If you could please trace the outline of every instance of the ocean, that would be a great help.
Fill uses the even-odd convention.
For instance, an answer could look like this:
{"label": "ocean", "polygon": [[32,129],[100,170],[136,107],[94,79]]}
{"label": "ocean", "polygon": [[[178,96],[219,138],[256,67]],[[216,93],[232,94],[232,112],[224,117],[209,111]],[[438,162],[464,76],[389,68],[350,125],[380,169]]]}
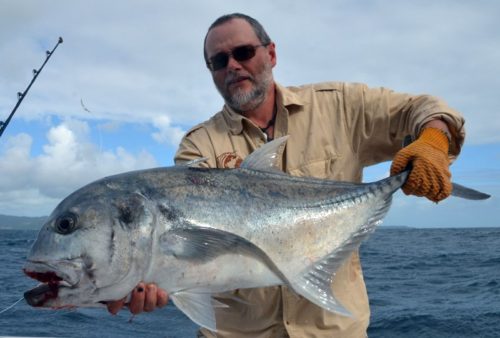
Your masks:
{"label": "ocean", "polygon": [[[381,227],[360,247],[365,279],[370,299],[372,315],[368,335],[374,337],[500,337],[500,228],[423,229]],[[171,304],[163,309],[133,317],[125,310],[113,317],[102,309],[52,310],[34,309],[22,301],[0,315],[0,336],[100,337],[165,337],[176,338],[195,337],[196,326]],[[24,276],[21,270],[26,254],[36,235],[36,231],[24,231],[0,230],[0,312],[22,297],[22,293],[38,283]]]}

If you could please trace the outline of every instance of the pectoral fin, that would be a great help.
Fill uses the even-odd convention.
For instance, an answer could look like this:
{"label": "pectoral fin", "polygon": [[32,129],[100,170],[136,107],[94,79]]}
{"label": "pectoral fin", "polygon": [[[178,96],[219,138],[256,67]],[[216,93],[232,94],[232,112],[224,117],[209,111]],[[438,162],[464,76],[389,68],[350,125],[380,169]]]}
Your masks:
{"label": "pectoral fin", "polygon": [[207,228],[185,225],[170,230],[164,233],[160,238],[160,243],[163,253],[172,255],[180,259],[203,261],[210,260],[224,254],[242,254],[252,256],[258,254],[260,250],[253,244],[247,240],[241,237],[231,233],[211,228]]}
{"label": "pectoral fin", "polygon": [[[160,244],[162,251],[166,254],[172,255],[178,259],[198,262],[203,263],[225,254],[236,254],[252,256],[266,264],[275,274],[284,279],[283,283],[287,283],[285,278],[282,273],[265,253],[251,242],[239,236],[228,232],[210,228],[205,228],[190,226],[183,226],[168,231],[160,237]],[[209,290],[196,290],[186,290],[176,292],[170,295],[176,306],[192,320],[198,324],[211,330],[216,332],[216,320],[214,311],[214,307],[228,306],[212,298]]]}
{"label": "pectoral fin", "polygon": [[188,225],[169,230],[160,236],[160,245],[163,253],[171,255],[179,259],[197,261],[201,263],[206,262],[224,254],[238,254],[253,257],[262,262],[285,284],[288,284],[288,280],[264,251],[251,242],[244,238],[235,234],[229,232],[211,228],[206,228]]}

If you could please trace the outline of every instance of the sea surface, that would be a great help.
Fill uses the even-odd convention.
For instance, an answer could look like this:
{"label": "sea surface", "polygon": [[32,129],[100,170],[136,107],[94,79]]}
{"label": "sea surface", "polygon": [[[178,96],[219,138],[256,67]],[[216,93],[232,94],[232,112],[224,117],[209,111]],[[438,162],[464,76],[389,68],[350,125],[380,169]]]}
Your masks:
{"label": "sea surface", "polygon": [[[372,318],[368,333],[369,337],[500,337],[500,228],[422,229],[381,227],[360,247],[366,283],[371,303]],[[0,336],[101,337],[165,337],[176,338],[195,337],[196,326],[172,305],[154,312],[133,317],[124,311],[113,317],[103,309],[49,310],[31,308],[22,300],[14,307],[0,315]],[[22,293],[38,283],[24,276],[21,270],[27,253],[36,236],[36,231],[22,231],[0,230],[0,312],[22,297]]]}

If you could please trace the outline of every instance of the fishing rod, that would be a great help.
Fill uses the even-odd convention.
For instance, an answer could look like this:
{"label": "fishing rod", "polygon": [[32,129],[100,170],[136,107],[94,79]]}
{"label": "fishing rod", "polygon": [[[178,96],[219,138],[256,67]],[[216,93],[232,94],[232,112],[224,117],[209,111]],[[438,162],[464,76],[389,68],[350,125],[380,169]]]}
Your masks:
{"label": "fishing rod", "polygon": [[54,48],[50,51],[46,50],[46,58],[44,62],[41,67],[37,70],[33,68],[33,77],[31,81],[27,87],[24,92],[17,92],[18,98],[17,103],[14,108],[5,122],[0,121],[0,137],[1,137],[17,109],[20,105],[26,95],[40,73],[56,49],[63,41],[62,37],[59,37],[58,41]]}

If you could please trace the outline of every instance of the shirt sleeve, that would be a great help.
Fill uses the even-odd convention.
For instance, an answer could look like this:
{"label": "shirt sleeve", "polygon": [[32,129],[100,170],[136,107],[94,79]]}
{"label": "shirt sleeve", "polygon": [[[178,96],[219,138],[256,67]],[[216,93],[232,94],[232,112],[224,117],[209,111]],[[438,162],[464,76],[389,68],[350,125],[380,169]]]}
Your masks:
{"label": "shirt sleeve", "polygon": [[202,125],[197,125],[187,132],[185,136],[182,139],[174,158],[175,164],[180,164],[197,159],[206,158],[206,161],[200,163],[199,166],[204,167],[216,167],[216,158],[208,133]]}
{"label": "shirt sleeve", "polygon": [[395,92],[385,88],[370,88],[362,84],[344,84],[344,97],[345,117],[347,129],[351,136],[354,151],[358,153],[366,166],[385,160],[390,160],[403,145],[403,140],[408,134],[416,139],[425,123],[435,119],[440,119],[447,123],[451,133],[450,160],[454,160],[459,154],[465,138],[464,120],[460,113],[451,108],[442,100],[436,97],[428,95],[413,95]]}

